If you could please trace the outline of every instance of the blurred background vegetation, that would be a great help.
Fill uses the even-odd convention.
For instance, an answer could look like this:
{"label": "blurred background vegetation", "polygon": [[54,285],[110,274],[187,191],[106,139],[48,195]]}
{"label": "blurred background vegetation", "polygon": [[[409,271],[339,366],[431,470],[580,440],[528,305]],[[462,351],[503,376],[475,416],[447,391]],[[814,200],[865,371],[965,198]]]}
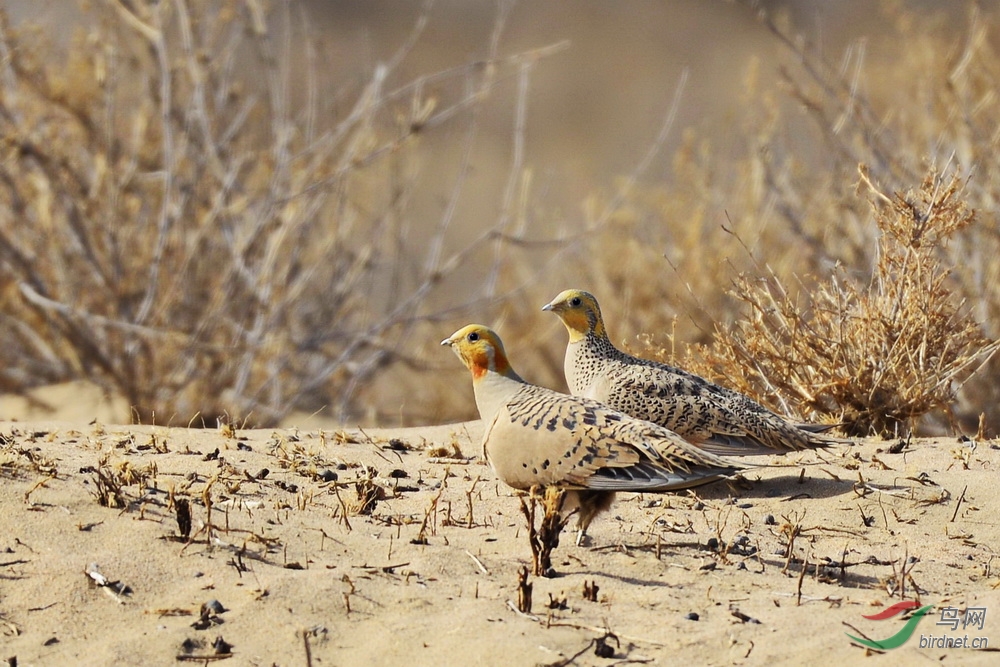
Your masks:
{"label": "blurred background vegetation", "polygon": [[520,373],[533,382],[560,388],[564,332],[540,307],[565,287],[588,288],[600,298],[612,338],[628,348],[698,370],[799,418],[846,421],[853,433],[991,432],[998,423],[1000,364],[993,356],[1000,307],[997,144],[1000,139],[1000,33],[995,2],[866,1],[731,2],[717,1],[568,2],[116,0],[85,2],[0,2],[0,346],[1,418],[11,416],[14,395],[57,410],[75,397],[43,390],[83,379],[116,398],[121,420],[214,426],[218,418],[262,426],[326,419],[397,426],[470,418],[476,414],[464,370],[436,343],[462,324],[476,320],[498,328]]}

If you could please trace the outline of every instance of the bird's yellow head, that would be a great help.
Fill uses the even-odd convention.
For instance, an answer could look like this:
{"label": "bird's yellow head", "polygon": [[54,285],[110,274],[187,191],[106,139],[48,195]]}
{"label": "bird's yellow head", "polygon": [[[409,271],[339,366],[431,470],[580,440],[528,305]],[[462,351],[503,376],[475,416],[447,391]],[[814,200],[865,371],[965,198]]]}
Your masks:
{"label": "bird's yellow head", "polygon": [[491,371],[507,376],[517,376],[513,372],[507,359],[502,341],[496,333],[485,325],[471,324],[460,329],[441,342],[441,345],[449,345],[471,372],[475,380],[484,376],[487,372]]}
{"label": "bird's yellow head", "polygon": [[599,305],[595,297],[587,291],[572,289],[564,291],[543,307],[542,310],[554,312],[562,321],[568,330],[571,342],[575,342],[591,334],[600,337],[607,337],[603,322]]}

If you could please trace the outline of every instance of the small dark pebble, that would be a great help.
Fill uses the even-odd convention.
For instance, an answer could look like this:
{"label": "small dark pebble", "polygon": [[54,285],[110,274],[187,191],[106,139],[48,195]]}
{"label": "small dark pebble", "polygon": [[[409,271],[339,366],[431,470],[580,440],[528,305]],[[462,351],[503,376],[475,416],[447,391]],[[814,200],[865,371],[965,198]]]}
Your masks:
{"label": "small dark pebble", "polygon": [[769,514],[764,517],[764,521],[765,525],[776,525],[776,522],[777,524],[775,517],[771,514]]}
{"label": "small dark pebble", "polygon": [[736,569],[739,570],[747,570],[747,566],[746,566],[745,562],[741,561],[742,562],[739,562]]}
{"label": "small dark pebble", "polygon": [[693,505],[693,510],[698,511],[702,511],[705,507],[704,502],[703,504],[700,500]]}
{"label": "small dark pebble", "polygon": [[50,646],[59,643],[59,642],[58,638],[54,637],[52,637],[48,639],[42,644],[45,646]]}
{"label": "small dark pebble", "polygon": [[699,567],[699,570],[706,571],[711,571],[716,569],[718,565],[715,561],[711,561],[706,563]]}
{"label": "small dark pebble", "polygon": [[694,612],[689,612],[691,613],[686,614],[685,619],[688,620],[695,621],[699,621],[700,617],[698,613]]}
{"label": "small dark pebble", "polygon": [[329,482],[336,481],[338,477],[337,473],[332,470],[328,469],[324,469],[318,476],[321,481],[325,482]]}
{"label": "small dark pebble", "polygon": [[228,654],[232,652],[232,645],[225,641],[220,634],[213,643],[212,646],[216,654]]}
{"label": "small dark pebble", "polygon": [[748,509],[753,507],[753,503],[747,502],[738,505],[736,506],[740,509]]}
{"label": "small dark pebble", "polygon": [[202,643],[201,641],[192,639],[187,637],[181,645],[181,650],[185,653],[191,653],[201,647]]}
{"label": "small dark pebble", "polygon": [[750,539],[748,535],[744,534],[735,536],[731,544],[729,552],[739,555],[746,556],[750,556],[756,554],[757,548],[750,545]]}
{"label": "small dark pebble", "polygon": [[337,464],[336,469],[341,471],[349,469],[346,463],[341,462]]}
{"label": "small dark pebble", "polygon": [[262,480],[266,478],[270,474],[270,470],[266,468],[262,468],[255,476],[255,479]]}
{"label": "small dark pebble", "polygon": [[408,474],[405,470],[399,469],[394,469],[388,473],[388,477],[396,479],[404,478],[408,478]]}
{"label": "small dark pebble", "polygon": [[237,448],[238,450],[247,451],[253,451],[251,446],[243,442],[238,442],[237,444]]}
{"label": "small dark pebble", "polygon": [[220,625],[224,622],[222,618],[216,614],[201,615],[195,622],[191,623],[191,627],[196,630],[206,630],[216,625]]}
{"label": "small dark pebble", "polygon": [[706,544],[707,548],[713,551],[717,551],[719,548],[719,540],[714,537],[708,539]]}
{"label": "small dark pebble", "polygon": [[902,452],[906,448],[907,444],[906,440],[902,440],[902,439],[891,445],[888,449],[888,453],[893,454],[897,454]]}
{"label": "small dark pebble", "polygon": [[395,451],[408,451],[409,447],[406,443],[399,439],[393,438],[388,442],[387,449]]}
{"label": "small dark pebble", "polygon": [[595,648],[595,656],[602,658],[610,658],[614,657],[614,648],[606,643],[602,638],[597,641]]}
{"label": "small dark pebble", "polygon": [[201,608],[201,615],[203,616],[209,613],[213,613],[217,614],[226,612],[227,610],[222,604],[221,602],[216,599],[211,599],[203,604]]}

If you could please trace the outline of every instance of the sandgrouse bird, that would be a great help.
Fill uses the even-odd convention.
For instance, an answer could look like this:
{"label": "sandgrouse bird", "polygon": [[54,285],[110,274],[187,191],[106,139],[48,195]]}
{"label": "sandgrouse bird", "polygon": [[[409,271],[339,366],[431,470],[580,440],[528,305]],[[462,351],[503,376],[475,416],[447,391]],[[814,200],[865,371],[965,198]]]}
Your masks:
{"label": "sandgrouse bird", "polygon": [[528,490],[535,486],[557,486],[569,490],[568,501],[579,506],[577,544],[581,543],[594,516],[609,507],[616,491],[659,492],[686,489],[722,479],[738,471],[740,466],[692,446],[670,430],[646,421],[635,419],[587,398],[571,396],[525,382],[511,367],[498,334],[483,325],[467,325],[444,340],[471,371],[476,402],[484,427],[482,454],[502,481],[515,489]]}
{"label": "sandgrouse bird", "polygon": [[675,432],[686,440],[713,454],[728,456],[741,456],[792,451],[840,444],[845,441],[819,434],[832,426],[792,423],[742,394],[675,367],[630,355],[616,348],[608,337],[597,300],[592,294],[581,290],[566,290],[542,308],[559,316],[568,331],[569,339],[565,359],[565,376],[572,394],[593,399],[634,417],[654,422]]}

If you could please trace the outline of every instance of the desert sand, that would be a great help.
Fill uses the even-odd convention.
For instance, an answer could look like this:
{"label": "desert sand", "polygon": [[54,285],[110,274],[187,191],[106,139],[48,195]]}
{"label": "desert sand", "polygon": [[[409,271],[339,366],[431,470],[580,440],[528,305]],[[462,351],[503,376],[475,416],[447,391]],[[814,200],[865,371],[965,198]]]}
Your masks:
{"label": "desert sand", "polygon": [[[1000,528],[996,517],[1000,447],[996,443],[916,438],[895,454],[894,441],[869,440],[823,452],[759,458],[743,479],[680,495],[625,494],[591,526],[589,542],[576,547],[570,525],[554,554],[555,578],[532,577],[531,613],[517,612],[518,571],[530,561],[526,521],[515,493],[498,482],[478,455],[479,423],[393,430],[314,428],[209,430],[107,424],[73,421],[0,421],[0,657],[15,665],[166,665],[170,664],[307,665],[932,664],[996,664],[996,653],[966,648],[919,648],[919,635],[986,637],[991,650],[1000,647]],[[901,617],[878,621],[864,619],[905,598],[936,605],[904,646],[880,654],[854,644],[844,633],[884,640],[904,626]],[[941,626],[940,608],[986,608],[982,629]],[[186,501],[192,521],[183,538],[177,510]]]}

